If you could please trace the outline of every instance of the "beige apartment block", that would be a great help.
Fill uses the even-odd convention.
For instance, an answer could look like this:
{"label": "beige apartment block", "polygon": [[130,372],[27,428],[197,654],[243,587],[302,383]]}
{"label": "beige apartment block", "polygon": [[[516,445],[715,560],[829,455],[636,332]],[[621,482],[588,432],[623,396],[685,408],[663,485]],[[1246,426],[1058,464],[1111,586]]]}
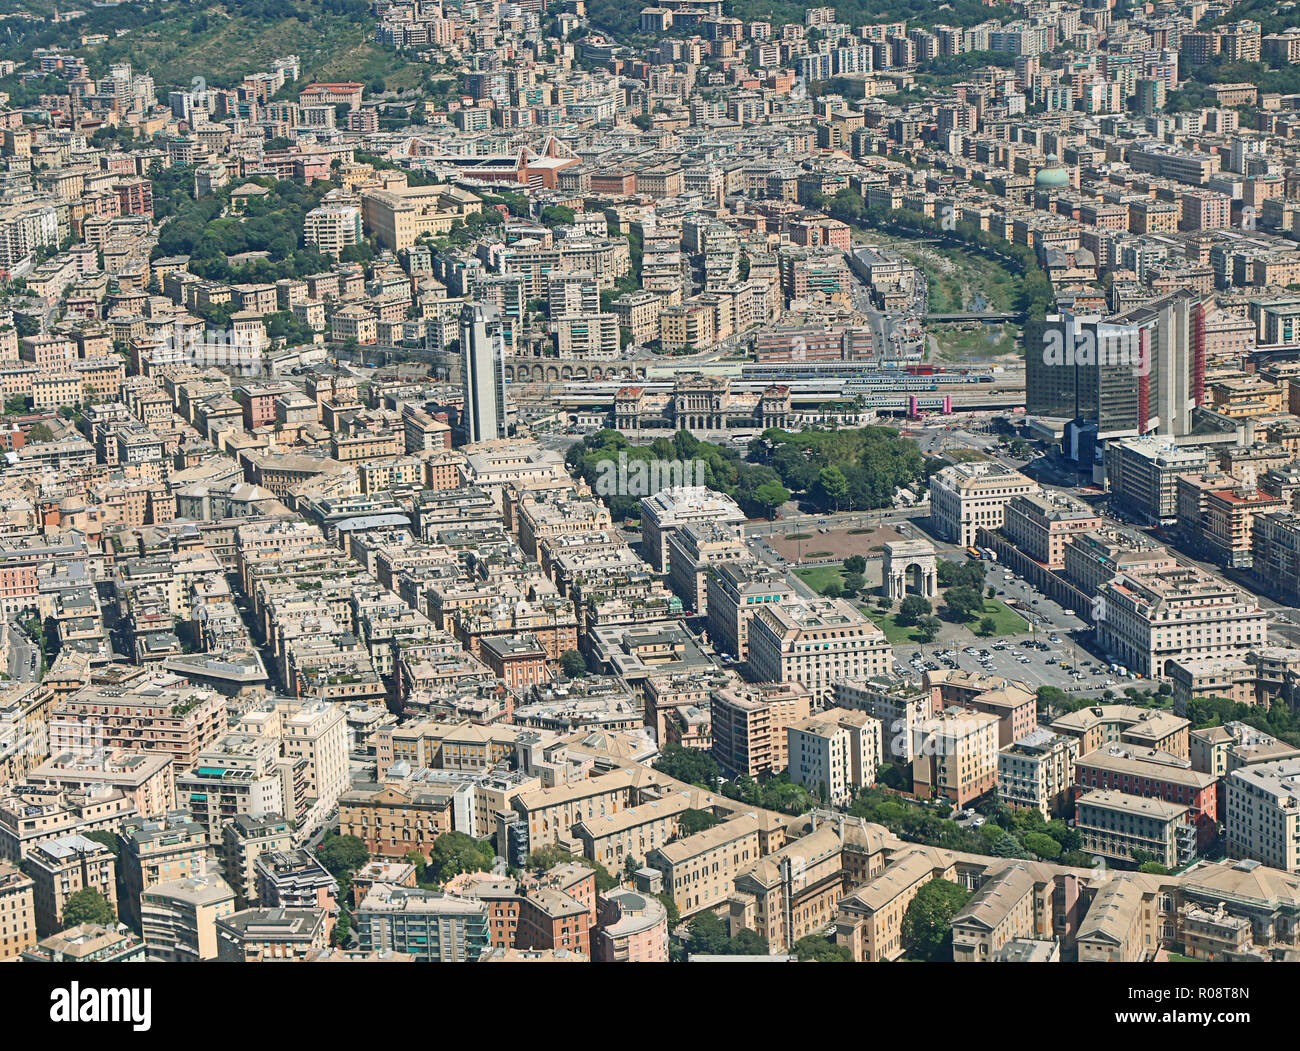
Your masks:
{"label": "beige apartment block", "polygon": [[755,816],[746,814],[650,851],[645,864],[663,873],[664,888],[673,898],[683,918],[720,907],[732,892],[734,878],[758,860],[760,855],[759,822]]}
{"label": "beige apartment block", "polygon": [[1189,820],[1189,808],[1181,804],[1169,803],[1157,798],[1133,795],[1109,790],[1094,790],[1079,797],[1076,803],[1076,828],[1081,836],[1083,850],[1117,862],[1130,862],[1141,853],[1149,854],[1157,863],[1173,869],[1195,854],[1196,828]]}
{"label": "beige apartment block", "polygon": [[971,712],[951,706],[935,717],[923,721],[913,729],[912,781],[914,794],[947,800],[955,806],[963,807],[996,789],[998,765],[998,716],[989,713]]}
{"label": "beige apartment block", "polygon": [[259,817],[243,814],[226,820],[222,825],[221,861],[222,873],[242,904],[256,900],[256,862],[260,855],[290,850],[293,845],[293,830],[289,822],[279,815]]}
{"label": "beige apartment block", "polygon": [[34,882],[34,897],[37,931],[43,937],[62,929],[64,909],[70,897],[82,890],[97,891],[117,913],[116,862],[112,851],[99,842],[80,835],[70,835],[49,840],[33,848],[22,861],[22,868]]}
{"label": "beige apartment block", "polygon": [[174,766],[171,756],[123,749],[96,751],[88,755],[71,752],[63,752],[46,760],[27,775],[27,781],[31,784],[83,789],[95,784],[108,784],[120,789],[133,803],[138,814],[143,818],[161,817],[174,806]]}
{"label": "beige apartment block", "polygon": [[533,851],[560,841],[570,841],[574,826],[580,821],[616,815],[630,805],[633,785],[640,779],[639,770],[632,768],[624,768],[610,773],[578,781],[520,793],[512,799],[513,810],[527,824],[529,845]]}
{"label": "beige apartment block", "polygon": [[839,708],[829,708],[787,727],[788,755],[788,774],[793,783],[802,785],[816,798],[838,805],[849,802],[858,790],[874,785],[883,754],[883,727],[880,721],[865,712]]}
{"label": "beige apartment block", "polygon": [[304,219],[304,244],[314,246],[323,254],[338,256],[345,248],[358,244],[362,235],[362,210],[354,205],[323,205],[308,212]]}
{"label": "beige apartment block", "polygon": [[1078,962],[1135,962],[1144,960],[1156,945],[1152,925],[1144,922],[1144,889],[1136,879],[1120,877],[1100,885],[1077,935]]}
{"label": "beige apartment block", "polygon": [[133,822],[125,829],[120,857],[123,892],[122,919],[135,926],[139,923],[138,908],[141,894],[153,884],[203,875],[207,864],[208,837],[202,825],[198,824],[187,811],[171,811],[162,818]]}
{"label": "beige apartment block", "polygon": [[1266,643],[1268,616],[1243,589],[1200,569],[1188,566],[1159,572],[1122,574],[1099,588],[1098,640],[1104,651],[1131,670],[1152,678],[1167,675],[1175,663],[1190,659],[1244,657],[1252,648]]}
{"label": "beige apartment block", "polygon": [[750,665],[759,680],[803,684],[819,703],[828,700],[837,681],[848,679],[864,679],[888,674],[892,663],[892,651],[882,630],[852,603],[842,599],[817,599],[767,606],[754,617],[749,631]]}
{"label": "beige apartment block", "polygon": [[770,951],[776,953],[787,951],[801,938],[823,930],[835,920],[838,903],[845,893],[846,883],[843,863],[844,841],[838,827],[828,823],[761,859],[736,877],[730,903],[730,920],[733,933],[742,928],[753,930],[767,939]]}
{"label": "beige apartment block", "polygon": [[667,843],[677,832],[683,814],[703,802],[699,791],[679,791],[661,799],[649,800],[610,816],[581,821],[573,827],[573,833],[582,844],[584,856],[602,865],[612,875],[621,875],[629,857],[639,865],[650,851]]}
{"label": "beige apartment block", "polygon": [[983,461],[956,465],[943,469],[932,476],[930,481],[931,515],[937,530],[942,538],[964,547],[974,546],[979,529],[997,530],[1003,527],[1006,507],[1011,500],[1037,491],[1037,485],[1027,477],[994,461]]}
{"label": "beige apartment block", "polygon": [[713,692],[711,707],[713,756],[723,768],[737,776],[756,776],[784,771],[788,764],[787,728],[806,719],[812,711],[813,700],[807,689],[795,682],[778,683],[742,684]]}
{"label": "beige apartment block", "polygon": [[994,959],[1009,942],[1018,938],[1038,939],[1051,937],[1050,922],[1040,923],[1040,917],[1047,921],[1051,915],[1051,894],[1053,882],[1049,874],[1036,875],[1032,863],[1018,863],[987,877],[967,904],[952,919],[954,962],[988,962]]}
{"label": "beige apartment block", "polygon": [[1078,710],[1060,717],[1049,725],[1054,732],[1079,739],[1079,756],[1093,752],[1107,744],[1128,744],[1134,747],[1164,751],[1183,759],[1188,759],[1188,720],[1169,712],[1121,704],[1107,704]]}
{"label": "beige apartment block", "polygon": [[835,924],[835,941],[849,948],[856,962],[879,962],[897,960],[903,956],[902,925],[907,908],[923,886],[934,878],[952,878],[953,872],[951,864],[926,848],[916,848],[894,858],[875,879],[848,894],[839,902]]}
{"label": "beige apartment block", "polygon": [[214,690],[187,685],[181,677],[161,674],[127,686],[91,686],[56,700],[50,716],[51,747],[89,746],[108,749],[118,748],[171,755],[179,771],[196,762],[199,752],[224,732],[226,698]]}
{"label": "beige apartment block", "polygon": [[325,910],[278,909],[250,909],[225,915],[216,920],[217,942],[217,959],[222,962],[250,962],[301,961],[329,945]]}
{"label": "beige apartment block", "polygon": [[1280,761],[1249,766],[1231,772],[1224,781],[1225,790],[1224,823],[1229,856],[1255,859],[1273,868],[1288,872],[1300,872],[1300,759],[1285,759]]}
{"label": "beige apartment block", "polygon": [[37,939],[34,897],[34,881],[15,866],[7,862],[0,862],[0,962],[15,959],[36,944]]}
{"label": "beige apartment block", "polygon": [[194,877],[155,884],[143,893],[140,907],[142,931],[150,959],[172,962],[214,961],[218,956],[217,921],[235,912],[235,893],[224,880],[214,877]]}
{"label": "beige apartment block", "polygon": [[1079,753],[1079,740],[1041,727],[1024,738],[1001,749],[998,755],[998,798],[1007,805],[1016,808],[1036,809],[1049,820],[1068,811],[1074,778],[1074,766]]}
{"label": "beige apartment block", "polygon": [[368,188],[361,192],[362,208],[365,226],[385,247],[397,251],[412,247],[421,234],[440,235],[448,232],[454,222],[482,209],[482,201],[474,194],[449,184],[419,187],[394,187],[387,189]]}
{"label": "beige apartment block", "polygon": [[1011,499],[1005,506],[1003,532],[1022,553],[1051,569],[1064,569],[1066,547],[1076,535],[1098,529],[1103,521],[1092,508],[1082,502],[1061,494],[1028,493]]}
{"label": "beige apartment block", "polygon": [[748,659],[750,626],[758,610],[769,604],[794,601],[796,594],[788,580],[774,569],[752,558],[744,561],[727,561],[709,566],[705,584],[709,634],[717,650],[742,662]]}
{"label": "beige apartment block", "polygon": [[83,790],[52,792],[48,789],[19,785],[0,796],[0,858],[18,863],[39,845],[70,835],[82,836],[91,831],[119,832],[136,815],[132,804],[120,790],[100,785]]}

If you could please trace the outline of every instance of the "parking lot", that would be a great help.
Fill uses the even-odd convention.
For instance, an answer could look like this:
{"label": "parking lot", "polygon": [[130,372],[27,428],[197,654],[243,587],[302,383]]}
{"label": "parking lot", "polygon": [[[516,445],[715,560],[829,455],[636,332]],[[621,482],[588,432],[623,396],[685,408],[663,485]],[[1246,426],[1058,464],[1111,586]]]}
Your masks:
{"label": "parking lot", "polygon": [[898,647],[895,652],[895,670],[900,674],[914,678],[923,672],[959,669],[976,674],[995,675],[1025,684],[1031,691],[1043,686],[1052,686],[1070,693],[1098,694],[1108,688],[1117,690],[1132,682],[1118,676],[1098,659],[1082,649],[1072,650],[1068,639],[1058,635],[1059,643],[1050,642],[1051,636],[1045,637],[1041,643],[1026,636],[1015,639],[978,640],[964,649],[940,646],[924,647]]}
{"label": "parking lot", "polygon": [[986,562],[986,585],[996,588],[996,597],[1009,604],[1031,623],[1032,631],[1024,635],[972,640],[961,645],[947,640],[924,646],[900,646],[895,648],[895,671],[913,678],[924,671],[962,670],[978,674],[995,675],[1024,683],[1032,690],[1048,685],[1073,693],[1099,694],[1104,688],[1118,690],[1136,681],[1120,675],[1084,646],[1092,631],[1075,612],[1066,610],[1021,579],[1008,575],[1008,571],[998,563]]}

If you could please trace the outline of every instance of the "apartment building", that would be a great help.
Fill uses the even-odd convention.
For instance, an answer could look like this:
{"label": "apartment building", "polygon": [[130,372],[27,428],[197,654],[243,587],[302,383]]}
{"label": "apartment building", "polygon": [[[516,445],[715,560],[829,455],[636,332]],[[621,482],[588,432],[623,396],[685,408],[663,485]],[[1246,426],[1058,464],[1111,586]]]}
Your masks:
{"label": "apartment building", "polygon": [[1131,670],[1150,677],[1168,676],[1173,663],[1191,659],[1243,656],[1252,648],[1266,642],[1268,617],[1243,590],[1203,570],[1187,565],[1174,569],[1122,574],[1101,586],[1094,612],[1098,641],[1104,651]]}
{"label": "apartment building", "polygon": [[[47,721],[52,692],[48,685],[10,682],[0,689],[0,784],[17,784],[50,753]],[[0,590],[4,590],[4,580],[12,574],[3,567],[3,556],[0,554]]]}
{"label": "apartment building", "polygon": [[[663,743],[673,720],[681,713],[692,709],[704,716],[710,711],[714,690],[736,685],[738,678],[734,671],[713,668],[672,674],[652,675],[641,684],[644,697],[644,724],[655,729],[656,739]],[[706,747],[711,749],[711,729]]]}
{"label": "apartment building", "polygon": [[1175,150],[1162,144],[1151,144],[1143,147],[1131,149],[1128,154],[1129,163],[1135,171],[1150,173],[1180,182],[1199,186],[1204,185],[1220,170],[1219,155]]}
{"label": "apartment building", "polygon": [[501,255],[501,273],[505,275],[520,275],[524,277],[528,298],[545,298],[550,275],[568,272],[588,272],[593,273],[600,288],[612,288],[615,281],[630,271],[630,254],[626,242],[620,240],[571,237],[552,245],[544,245],[531,238],[522,239],[506,248]]}
{"label": "apartment building", "polygon": [[1225,479],[1193,475],[1179,477],[1179,528],[1187,539],[1188,549],[1226,568],[1249,569],[1253,561],[1255,521],[1283,508],[1282,501],[1252,485],[1224,485]]}
{"label": "apartment building", "polygon": [[1041,939],[1050,936],[1051,894],[1054,883],[1037,875],[1032,864],[1022,862],[1012,864],[992,874],[987,873],[972,897],[952,919],[954,962],[990,962],[996,959],[1008,943],[1016,939]]}
{"label": "apartment building", "polygon": [[307,798],[303,760],[281,759],[278,741],[260,736],[231,733],[222,738],[212,747],[201,752],[194,766],[177,778],[177,800],[213,838],[220,833],[221,821],[239,814],[258,816],[281,813],[297,819],[306,812]]}
{"label": "apartment building", "polygon": [[1105,468],[1107,484],[1118,506],[1149,521],[1155,522],[1176,520],[1178,512],[1177,481],[1180,475],[1204,471],[1208,464],[1206,449],[1195,446],[1178,446],[1169,438],[1141,437],[1106,443]]}
{"label": "apartment building", "polygon": [[657,573],[669,572],[670,556],[669,539],[673,532],[689,522],[712,521],[725,525],[740,526],[747,520],[745,514],[730,497],[703,486],[684,486],[664,489],[640,500],[643,546],[649,561]]}
{"label": "apartment building", "polygon": [[612,875],[621,875],[630,858],[639,863],[649,851],[668,842],[677,834],[683,813],[694,808],[697,801],[692,792],[675,792],[662,799],[651,799],[609,816],[581,821],[573,827],[573,835],[581,842],[583,856],[601,865]]}
{"label": "apartment building", "polygon": [[534,635],[526,635],[486,638],[481,642],[480,657],[492,673],[512,690],[521,692],[550,681],[552,676],[548,663],[548,652]]}
{"label": "apartment building", "polygon": [[300,962],[328,947],[329,940],[326,930],[326,917],[323,911],[254,908],[230,913],[216,919],[217,945],[217,961],[222,962]]}
{"label": "apartment building", "polygon": [[915,848],[901,852],[891,860],[875,878],[844,896],[839,902],[835,924],[835,941],[852,952],[855,962],[879,962],[897,960],[903,956],[902,923],[908,907],[923,886],[935,878],[952,879],[956,874],[951,864],[940,861],[927,848]]}
{"label": "apartment building", "polygon": [[[632,803],[632,785],[638,780],[637,770],[620,769],[612,772],[573,782],[521,792],[511,800],[513,810],[519,817],[526,832],[525,838],[530,852],[569,838],[573,827],[580,821],[617,814]],[[504,826],[499,819],[499,835]]]}
{"label": "apartment building", "polygon": [[117,963],[143,961],[147,955],[146,945],[139,936],[124,928],[85,923],[76,925],[39,941],[22,955],[21,959],[26,962],[90,963]]}
{"label": "apartment building", "polygon": [[708,612],[708,596],[707,579],[714,570],[725,564],[753,560],[739,532],[734,526],[706,521],[688,523],[671,533],[669,541],[669,584],[673,591],[682,601],[686,610],[698,616],[705,616]]}
{"label": "apartment building", "polygon": [[[998,747],[1007,746],[1034,732],[1038,724],[1036,694],[1020,686],[1004,682],[974,682],[961,685],[950,680],[939,681],[940,698],[947,703],[972,711],[992,714],[998,718]],[[927,682],[932,680],[927,673]]]}
{"label": "apartment building", "polygon": [[997,788],[1000,801],[1011,807],[1036,809],[1048,820],[1067,813],[1071,802],[1071,791],[1074,784],[1074,767],[1079,747],[1078,740],[1042,727],[1000,750],[998,756]]}
{"label": "apartment building", "polygon": [[[1239,768],[1291,759],[1300,758],[1300,749],[1281,741],[1269,734],[1242,722],[1234,721],[1222,725],[1209,727],[1189,732],[1189,757],[1193,769],[1223,777]],[[1220,816],[1224,814],[1226,796],[1222,788],[1220,794]]]}
{"label": "apartment building", "polygon": [[92,831],[119,832],[136,814],[130,801],[120,790],[103,786],[93,786],[84,790],[61,790],[20,784],[9,789],[0,798],[0,859],[19,862],[39,845],[69,835],[83,836]]}
{"label": "apartment building", "polygon": [[539,492],[522,494],[517,503],[516,516],[520,546],[531,557],[537,558],[540,544],[549,539],[577,535],[589,536],[594,540],[603,536],[613,526],[609,511],[602,501],[579,495],[572,491],[558,490],[550,493]]}
{"label": "apartment building", "polygon": [[64,909],[70,897],[80,891],[87,890],[98,892],[116,912],[118,899],[116,875],[117,865],[112,851],[97,841],[75,834],[49,840],[32,848],[21,862],[22,870],[33,880],[36,928],[39,936],[45,937],[62,929]]}
{"label": "apartment building", "polygon": [[943,705],[939,687],[916,684],[907,680],[881,677],[873,680],[846,679],[835,684],[833,695],[834,705],[866,712],[882,723],[882,752],[887,761],[910,763],[915,756],[913,750],[916,740],[913,729],[926,719],[938,714]]}
{"label": "apartment building", "polygon": [[377,785],[360,783],[342,795],[339,801],[339,834],[356,836],[364,841],[369,853],[382,857],[402,858],[413,851],[427,857],[438,838],[453,827],[453,798],[457,789],[453,785],[421,784],[395,784]]}
{"label": "apartment building", "polygon": [[1152,930],[1155,924],[1144,920],[1144,913],[1150,916],[1150,909],[1143,909],[1148,899],[1143,888],[1134,878],[1116,878],[1099,887],[1078,931],[1076,940],[1079,962],[1136,962],[1148,960],[1155,949],[1156,943]]}
{"label": "apartment building", "polygon": [[326,913],[326,924],[332,934],[338,910],[338,882],[326,869],[313,852],[305,848],[281,851],[262,852],[256,860],[254,881],[259,903],[265,907],[321,910]]}
{"label": "apartment building", "polygon": [[749,654],[749,628],[758,610],[771,603],[791,602],[796,596],[793,588],[784,576],[754,559],[741,561],[727,561],[710,567],[705,583],[709,634],[718,652],[732,654],[738,662],[747,661]]}
{"label": "apartment building", "polygon": [[736,876],[729,906],[732,930],[743,927],[766,937],[771,953],[789,951],[801,938],[824,930],[834,921],[838,904],[846,889],[843,855],[845,843],[840,830],[834,824],[824,824],[754,863]]}
{"label": "apartment building", "polygon": [[226,698],[214,690],[186,685],[178,676],[163,676],[124,686],[90,686],[57,700],[50,714],[50,737],[52,750],[82,753],[95,749],[121,749],[171,755],[178,771],[194,764],[200,752],[214,742],[226,728]]}
{"label": "apartment building", "polygon": [[407,953],[424,962],[463,962],[476,960],[489,943],[488,906],[483,900],[438,892],[377,884],[365,896],[355,910],[355,929],[363,951]]}
{"label": "apartment building", "polygon": [[787,728],[807,718],[812,711],[813,700],[808,690],[797,682],[745,684],[714,691],[710,707],[713,743],[712,754],[722,768],[735,776],[758,776],[784,771],[788,764]]}
{"label": "apartment building", "polygon": [[1183,804],[1170,803],[1158,798],[1138,796],[1099,788],[1077,798],[1075,826],[1081,837],[1081,849],[1115,862],[1130,863],[1144,855],[1169,869],[1175,869],[1196,855],[1196,829],[1189,819],[1189,808]]}
{"label": "apartment building", "polygon": [[980,461],[948,467],[932,475],[930,481],[931,516],[938,534],[944,539],[964,547],[974,546],[979,529],[998,530],[1004,526],[1006,505],[1014,498],[1028,495],[1037,491],[1037,485],[1027,477],[994,461]]}
{"label": "apartment building", "polygon": [[34,881],[14,865],[7,862],[0,862],[0,962],[16,959],[34,946],[37,940],[34,895]]}
{"label": "apartment building", "polygon": [[257,817],[242,813],[222,823],[220,851],[222,874],[234,891],[241,905],[257,901],[256,862],[260,855],[290,850],[293,844],[293,829],[283,817],[276,815]]}
{"label": "apartment building", "polygon": [[1050,569],[1059,570],[1064,569],[1066,547],[1076,536],[1099,528],[1103,521],[1092,508],[1082,502],[1058,493],[1029,493],[1011,498],[1005,506],[1003,532],[1022,553]]}
{"label": "apartment building", "polygon": [[759,820],[755,815],[744,814],[710,828],[651,850],[646,857],[646,865],[662,873],[665,892],[670,894],[683,918],[721,906],[732,892],[734,878],[760,858]]}
{"label": "apartment building", "polygon": [[1241,767],[1229,773],[1224,782],[1224,823],[1227,853],[1231,856],[1257,860],[1273,868],[1288,872],[1300,872],[1300,757]]}
{"label": "apartment building", "polygon": [[354,342],[360,345],[374,344],[378,342],[378,317],[370,310],[357,304],[349,304],[335,311],[330,320],[330,333],[332,339],[341,342]]}
{"label": "apartment building", "polygon": [[846,805],[860,789],[874,785],[883,754],[883,727],[880,721],[865,712],[833,707],[809,716],[787,727],[788,774],[792,782],[806,788],[814,798],[837,805]]}
{"label": "apartment building", "polygon": [[829,697],[836,682],[845,679],[865,679],[889,673],[892,661],[892,652],[882,630],[852,603],[842,599],[817,599],[766,605],[756,614],[750,626],[749,663],[755,677],[761,681],[802,683],[819,703]]}
{"label": "apartment building", "polygon": [[171,756],[164,753],[151,754],[133,750],[115,749],[82,754],[75,752],[62,752],[49,758],[27,774],[28,784],[75,789],[84,789],[96,784],[105,784],[119,789],[131,800],[138,815],[143,818],[161,817],[174,805],[174,766]]}
{"label": "apartment building", "polygon": [[350,737],[345,715],[340,706],[320,699],[299,702],[285,701],[278,703],[278,734],[283,755],[288,761],[304,763],[303,773],[307,796],[316,800],[318,810],[330,810],[350,783],[348,756]]}
{"label": "apartment building", "polygon": [[617,359],[622,344],[618,316],[612,313],[597,313],[589,316],[559,318],[552,322],[556,351],[559,356],[563,357],[611,361]]}
{"label": "apartment building", "polygon": [[634,343],[641,344],[647,343],[658,337],[660,330],[660,315],[664,307],[664,299],[652,292],[644,291],[625,293],[613,302],[613,311],[620,327],[631,332]]}
{"label": "apartment building", "polygon": [[526,875],[521,879],[486,877],[470,874],[454,880],[447,888],[457,894],[482,902],[487,905],[489,943],[495,948],[553,950],[576,952],[590,959],[592,951],[592,936],[597,917],[597,904],[594,869],[577,862],[557,865],[542,875]]}
{"label": "apartment building", "polygon": [[1159,750],[1135,749],[1119,745],[1109,745],[1078,758],[1075,767],[1076,786],[1080,792],[1102,789],[1155,798],[1188,807],[1188,820],[1197,827],[1197,849],[1207,848],[1215,842],[1220,812],[1217,776],[1190,769],[1190,762]]}
{"label": "apartment building", "polygon": [[404,760],[414,768],[425,767],[467,771],[486,772],[506,762],[513,756],[519,730],[512,727],[497,725],[490,726],[431,720],[423,720],[380,730],[376,736],[377,775],[383,779],[391,763]]}
{"label": "apartment building", "polygon": [[131,823],[123,832],[120,860],[122,890],[122,920],[134,926],[139,926],[139,903],[144,892],[157,883],[195,878],[204,875],[207,867],[208,836],[205,829],[186,811],[171,811],[162,818]]}
{"label": "apartment building", "polygon": [[1261,590],[1285,603],[1300,602],[1300,515],[1288,510],[1277,510],[1256,516],[1253,521],[1253,531],[1251,539],[1251,555],[1252,577]]}
{"label": "apartment building", "polygon": [[166,962],[190,962],[215,960],[219,957],[217,923],[235,913],[235,895],[230,886],[218,876],[196,876],[161,882],[148,888],[141,897],[140,910],[142,934],[150,959]]}
{"label": "apartment building", "polygon": [[362,211],[357,205],[321,205],[309,211],[304,218],[304,244],[314,247],[323,254],[338,257],[344,249],[359,244],[362,238]]}
{"label": "apartment building", "polygon": [[1182,759],[1188,759],[1188,720],[1166,711],[1122,704],[1107,704],[1077,710],[1057,718],[1049,725],[1053,731],[1079,740],[1079,755],[1092,753],[1106,745],[1118,743],[1136,748],[1158,750]]}
{"label": "apartment building", "polygon": [[951,707],[913,727],[912,792],[922,798],[944,798],[956,807],[963,807],[993,791],[997,785],[998,759],[998,716]]}

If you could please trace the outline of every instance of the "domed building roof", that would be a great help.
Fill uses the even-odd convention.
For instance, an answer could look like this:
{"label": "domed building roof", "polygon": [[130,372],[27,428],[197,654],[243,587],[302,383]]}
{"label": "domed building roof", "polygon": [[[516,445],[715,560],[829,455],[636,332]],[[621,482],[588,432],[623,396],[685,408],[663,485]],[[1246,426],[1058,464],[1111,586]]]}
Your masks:
{"label": "domed building roof", "polygon": [[1068,171],[1060,162],[1055,153],[1047,156],[1047,162],[1037,173],[1035,179],[1035,187],[1041,189],[1058,189],[1069,185],[1070,180]]}

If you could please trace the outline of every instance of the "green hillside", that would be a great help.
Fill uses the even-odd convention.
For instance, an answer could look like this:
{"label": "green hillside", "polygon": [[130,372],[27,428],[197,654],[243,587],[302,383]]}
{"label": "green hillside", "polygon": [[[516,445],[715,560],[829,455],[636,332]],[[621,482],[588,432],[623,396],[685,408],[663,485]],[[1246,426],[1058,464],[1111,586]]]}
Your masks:
{"label": "green hillside", "polygon": [[[93,9],[73,23],[56,25],[18,17],[0,18],[0,55],[24,62],[36,46],[70,45],[86,57],[97,75],[111,63],[127,62],[152,74],[159,89],[189,87],[197,76],[218,87],[233,87],[245,74],[262,70],[272,58],[294,53],[300,57],[305,79],[350,79],[369,84],[381,79],[391,89],[411,88],[421,82],[423,70],[373,41],[373,19],[364,0],[196,0],[150,3]],[[77,48],[78,36],[103,32],[111,37],[106,43]],[[34,14],[49,0],[26,0]]]}

